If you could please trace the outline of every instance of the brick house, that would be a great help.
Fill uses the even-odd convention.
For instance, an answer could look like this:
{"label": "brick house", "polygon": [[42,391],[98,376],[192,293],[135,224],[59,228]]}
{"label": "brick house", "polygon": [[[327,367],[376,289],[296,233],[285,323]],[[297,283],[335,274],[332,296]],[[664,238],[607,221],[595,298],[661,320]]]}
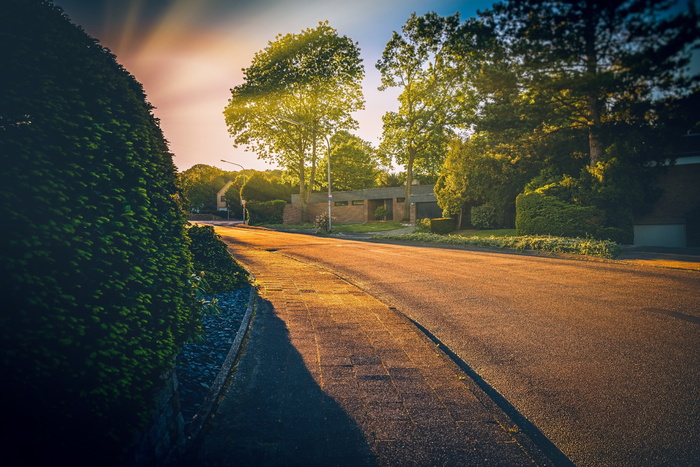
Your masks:
{"label": "brick house", "polygon": [[700,247],[700,134],[684,135],[684,151],[671,155],[675,163],[669,165],[654,184],[663,191],[662,197],[653,206],[651,211],[646,215],[634,218],[634,244],[648,246],[681,247]]}
{"label": "brick house", "polygon": [[[352,191],[346,191],[332,192],[332,215],[338,223],[358,223],[376,220],[375,215],[376,209],[381,206],[387,208],[386,220],[401,220],[408,205],[410,212],[410,222],[414,223],[417,218],[441,217],[442,211],[437,204],[432,185],[417,185],[412,187],[412,193],[409,203],[405,203],[405,187],[376,188]],[[312,193],[307,208],[308,216],[311,221],[328,210],[328,193]],[[284,224],[301,223],[301,205],[299,201],[299,195],[292,195],[292,204],[287,205],[284,212]]]}

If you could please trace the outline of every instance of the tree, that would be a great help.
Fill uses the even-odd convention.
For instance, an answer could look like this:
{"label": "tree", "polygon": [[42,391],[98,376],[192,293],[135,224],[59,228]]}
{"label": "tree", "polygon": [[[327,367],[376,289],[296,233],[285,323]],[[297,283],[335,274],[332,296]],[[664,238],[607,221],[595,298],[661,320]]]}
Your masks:
{"label": "tree", "polygon": [[0,100],[0,187],[0,214],[9,227],[0,231],[0,275],[3,285],[3,310],[0,316],[0,369],[3,387],[0,409],[4,417],[20,423],[5,424],[0,432],[3,442],[3,462],[11,464],[123,465],[124,456],[155,406],[155,396],[165,383],[163,377],[172,367],[180,347],[199,327],[199,315],[189,282],[192,265],[171,153],[142,88],[109,51],[75,25],[49,0],[4,0],[0,17],[0,61],[3,67]]}
{"label": "tree", "polygon": [[230,185],[223,195],[228,209],[229,215],[235,218],[244,219],[243,211],[243,207],[241,203],[241,190],[247,179],[256,171],[248,170],[244,170],[235,175]]}
{"label": "tree", "polygon": [[698,14],[693,4],[689,2],[687,10],[673,14],[673,8],[679,3],[675,0],[650,1],[646,0],[510,0],[494,5],[493,11],[483,14],[485,21],[493,25],[509,55],[508,66],[516,72],[523,95],[547,109],[540,123],[550,128],[581,128],[588,132],[589,165],[595,166],[603,157],[607,144],[604,137],[605,126],[648,118],[649,102],[666,95],[682,94],[691,89],[698,78],[689,78],[685,73],[692,50],[698,43]]}
{"label": "tree", "polygon": [[470,63],[468,57],[480,48],[479,25],[472,21],[460,25],[459,13],[443,18],[434,13],[429,13],[423,16],[411,15],[402,29],[402,34],[394,32],[376,66],[382,75],[382,90],[392,87],[401,87],[402,91],[399,97],[400,106],[398,112],[387,112],[383,118],[383,135],[379,150],[406,167],[406,201],[410,199],[414,171],[418,170],[430,175],[436,175],[443,160],[447,145],[455,129],[466,124],[468,114],[473,111],[473,104],[466,79]]}
{"label": "tree", "polygon": [[203,164],[198,164],[178,174],[178,181],[190,209],[194,211],[208,210],[213,211],[217,209],[217,201],[216,197],[219,190],[230,180],[235,178],[236,172],[227,172],[219,168]]}
{"label": "tree", "polygon": [[[332,189],[340,191],[357,190],[374,187],[378,172],[378,164],[375,158],[375,152],[370,143],[345,131],[341,131],[332,136],[330,141],[331,147],[331,181]],[[319,179],[325,180],[320,185],[327,188],[327,177],[324,176],[327,170],[327,157],[319,164]]]}
{"label": "tree", "polygon": [[280,35],[264,49],[256,54],[250,67],[244,70],[245,82],[232,90],[232,96],[224,112],[229,131],[236,145],[245,145],[263,159],[270,160],[292,172],[299,181],[299,190],[303,216],[305,216],[308,197],[313,188],[319,155],[325,151],[324,135],[329,135],[343,129],[353,129],[358,125],[350,113],[363,108],[364,102],[361,87],[364,72],[357,44],[345,36],[340,37],[325,21],[314,29],[308,29],[299,34]]}
{"label": "tree", "polygon": [[[667,120],[663,102],[683,102],[682,98],[697,89],[697,79],[686,76],[689,53],[698,43],[697,28],[698,15],[693,6],[678,14],[671,14],[673,2],[566,0],[533,1],[513,0],[494,5],[493,10],[480,13],[485,38],[481,53],[470,56],[474,61],[468,79],[476,104],[472,122],[472,136],[461,157],[452,155],[444,167],[436,190],[444,208],[457,214],[461,203],[472,203],[475,186],[494,193],[500,190],[512,204],[513,189],[490,188],[477,181],[484,161],[481,156],[505,158],[503,184],[523,189],[534,176],[530,188],[562,183],[576,188],[576,195],[569,201],[603,209],[612,228],[619,218],[629,227],[630,214],[652,198],[647,162],[666,153],[673,135],[661,130]],[[479,157],[468,149],[479,139],[484,146]],[[556,192],[565,198],[566,189]]]}
{"label": "tree", "polygon": [[266,173],[260,172],[256,172],[251,175],[243,185],[240,191],[241,198],[247,201],[259,201],[263,202],[267,201],[280,200],[291,202],[291,187],[287,184],[283,183],[278,177],[269,177]]}
{"label": "tree", "polygon": [[452,141],[435,188],[435,194],[439,205],[443,210],[445,216],[457,216],[459,227],[463,222],[462,216],[468,213],[470,208],[486,204],[494,208],[501,224],[505,222],[507,215],[513,212],[516,197],[533,174],[532,162],[519,158],[520,152],[508,144],[502,144],[489,140],[489,134],[474,134],[467,140],[456,138]]}

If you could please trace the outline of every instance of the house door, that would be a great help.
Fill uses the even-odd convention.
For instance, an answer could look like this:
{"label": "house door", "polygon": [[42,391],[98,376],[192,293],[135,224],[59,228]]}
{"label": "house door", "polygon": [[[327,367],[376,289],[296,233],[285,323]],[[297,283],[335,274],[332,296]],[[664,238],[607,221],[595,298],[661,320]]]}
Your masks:
{"label": "house door", "polygon": [[420,203],[416,203],[416,219],[431,218],[438,218],[442,217],[442,209],[438,206],[437,202],[422,202]]}

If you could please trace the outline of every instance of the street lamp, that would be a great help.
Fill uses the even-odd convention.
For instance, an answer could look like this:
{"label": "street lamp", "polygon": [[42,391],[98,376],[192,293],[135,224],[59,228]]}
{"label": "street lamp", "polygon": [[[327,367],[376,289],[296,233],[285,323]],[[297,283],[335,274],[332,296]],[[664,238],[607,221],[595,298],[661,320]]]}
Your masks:
{"label": "street lamp", "polygon": [[[241,199],[241,203],[243,208],[243,216],[244,224],[248,225],[247,224],[246,205],[246,200]],[[235,165],[239,167],[244,170],[246,170],[242,165],[227,160],[221,159],[221,161],[227,163]]]}
{"label": "street lamp", "polygon": [[240,169],[247,170],[241,165],[227,160],[221,159],[222,162],[225,162],[231,164],[236,165],[240,167],[242,168]]}
{"label": "street lamp", "polygon": [[330,156],[331,150],[329,140],[327,135],[316,128],[307,125],[281,116],[277,116],[278,119],[282,120],[295,125],[304,127],[313,131],[323,136],[325,140],[327,147],[327,174],[328,196],[328,232],[331,233],[332,231],[331,204],[332,200],[331,183],[331,165]]}

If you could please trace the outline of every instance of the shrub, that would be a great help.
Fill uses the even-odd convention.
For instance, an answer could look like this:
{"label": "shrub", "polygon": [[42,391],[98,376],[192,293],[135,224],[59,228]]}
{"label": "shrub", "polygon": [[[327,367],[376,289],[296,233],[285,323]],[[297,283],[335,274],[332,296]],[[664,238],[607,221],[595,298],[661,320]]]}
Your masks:
{"label": "shrub", "polygon": [[428,218],[425,218],[421,219],[417,219],[415,223],[415,227],[414,232],[426,232],[424,233],[430,232],[430,219]]}
{"label": "shrub", "polygon": [[242,287],[248,284],[248,275],[245,269],[229,254],[226,244],[220,240],[220,236],[216,234],[213,227],[208,225],[200,226],[194,225],[188,228],[187,233],[191,241],[190,249],[192,253],[195,273],[203,273],[206,291],[211,294],[227,293]]}
{"label": "shrub", "polygon": [[249,201],[246,203],[246,207],[248,218],[248,223],[251,225],[274,224],[279,224],[283,223],[283,219],[284,209],[287,203],[285,200],[274,200],[272,201]]}
{"label": "shrub", "polygon": [[516,200],[516,230],[518,235],[550,235],[562,237],[591,237],[603,240],[611,240],[620,243],[626,243],[630,241],[628,231],[620,228],[608,227],[604,226],[605,212],[593,206],[580,206],[537,191],[520,194]]}
{"label": "shrub", "polygon": [[471,224],[477,229],[495,229],[498,225],[496,207],[489,205],[475,206],[471,210]]}
{"label": "shrub", "polygon": [[[324,212],[316,217],[314,222],[314,226],[316,229],[316,233],[329,233],[329,220],[328,213]],[[332,223],[336,222],[336,218],[331,217]]]}
{"label": "shrub", "polygon": [[181,345],[199,329],[199,315],[189,285],[191,261],[172,156],[140,85],[105,48],[62,15],[61,9],[43,0],[8,0],[11,13],[0,15],[3,86],[0,96],[0,215],[8,227],[0,231],[0,275],[3,285],[3,311],[0,315],[0,372],[4,384],[0,409],[7,420],[18,420],[2,428],[5,462],[42,465],[67,459],[72,464],[110,465],[119,463],[137,433],[147,422],[155,397]]}
{"label": "shrub", "polygon": [[446,234],[454,230],[455,226],[455,221],[451,218],[434,218],[430,220],[430,232],[437,234]]}
{"label": "shrub", "polygon": [[414,233],[410,234],[387,235],[380,238],[457,245],[469,245],[520,250],[535,250],[595,256],[606,258],[615,258],[621,250],[620,246],[614,242],[606,240],[600,240],[573,238],[545,236],[499,237],[492,236],[488,237],[481,237],[477,236],[467,237],[455,235],[440,235],[428,233]]}
{"label": "shrub", "polygon": [[374,215],[377,220],[381,219],[385,219],[388,214],[388,211],[386,207],[382,206],[378,206],[375,211]]}

